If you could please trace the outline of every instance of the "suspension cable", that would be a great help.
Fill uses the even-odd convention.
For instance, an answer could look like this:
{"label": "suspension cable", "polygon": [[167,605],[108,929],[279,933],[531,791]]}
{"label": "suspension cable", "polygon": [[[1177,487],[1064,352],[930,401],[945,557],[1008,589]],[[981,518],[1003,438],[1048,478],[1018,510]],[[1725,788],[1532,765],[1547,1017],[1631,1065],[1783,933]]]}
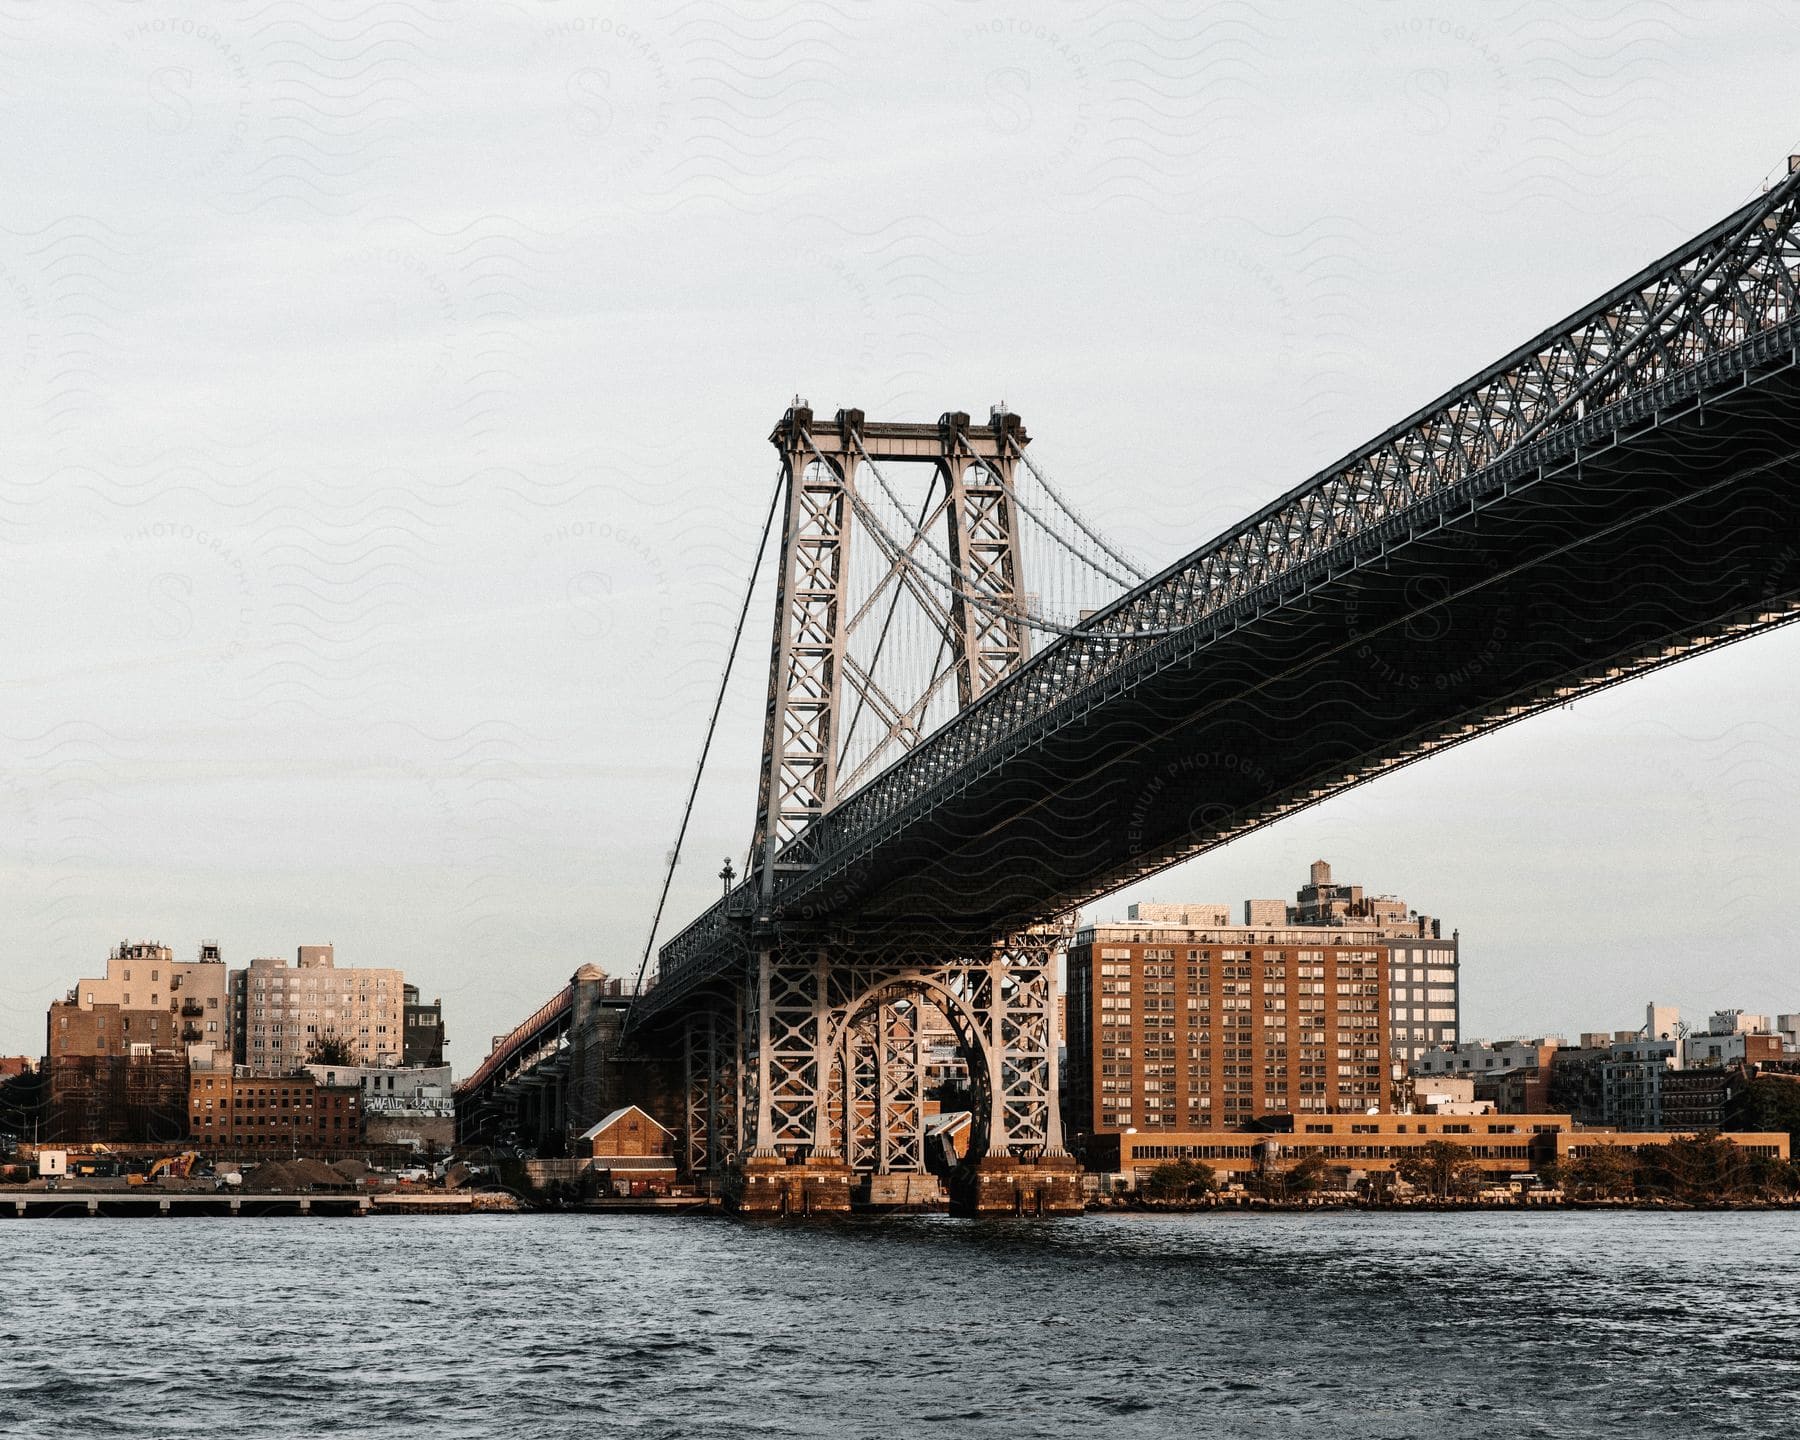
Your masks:
{"label": "suspension cable", "polygon": [[[868,673],[873,676],[879,663],[905,587],[896,582],[867,669]],[[847,755],[859,720],[866,707],[867,694],[858,686],[858,702],[839,744],[840,756]],[[921,532],[932,505],[932,496],[928,493],[922,506],[918,520],[914,522],[915,532]]]}
{"label": "suspension cable", "polygon": [[[1145,578],[1142,573],[1124,561],[1089,532],[1083,523],[1072,514],[1036,469],[1027,461],[1028,468],[1040,485],[1074,522],[1093,538],[1107,554],[1119,562],[1131,578],[1126,578],[1114,573],[1071,542],[1068,537],[1038,514],[1025,500],[1018,487],[1006,481],[987,458],[980,455],[963,432],[957,431],[955,436],[969,452],[972,463],[998,479],[1009,501],[1038,526],[1040,530],[1068,555],[1106,580],[1127,591]],[[1021,460],[1025,456],[1014,444]]]}
{"label": "suspension cable", "polygon": [[[953,561],[929,534],[920,529],[915,536],[947,570],[949,578],[934,572],[911,555],[889,531],[855,487],[846,483],[843,489],[855,513],[886,553],[892,566],[923,576],[948,594],[957,595],[984,612],[1060,638],[1074,636],[1118,641],[1153,639],[1181,633],[1189,626],[1142,626],[1128,630],[1101,630],[1097,614],[1068,625],[1033,616],[1025,606],[1004,607],[980,590],[978,583]],[[851,440],[891,505],[904,517],[907,510],[856,434]],[[805,437],[817,463],[828,473],[838,473],[807,433]]]}
{"label": "suspension cable", "polygon": [[[995,598],[981,591],[978,582],[952,560],[930,535],[920,532],[918,537],[948,573],[949,578],[936,573],[908,555],[852,487],[845,487],[856,513],[884,546],[890,548],[895,563],[902,563],[944,589],[989,614],[1021,624],[1038,631],[1059,636],[1093,636],[1122,639],[1143,639],[1178,633],[1183,627],[1107,631],[1099,630],[1094,616],[1069,625],[1034,616],[1022,605],[1009,607],[996,603]],[[859,454],[893,507],[904,516],[907,511],[857,435],[851,436]],[[808,442],[821,465],[832,468],[808,436]]]}
{"label": "suspension cable", "polygon": [[649,931],[634,988],[633,1004],[641,992],[647,968],[692,814],[755,589],[767,543],[784,488],[785,472],[779,474],[746,586],[743,600],[698,761]]}
{"label": "suspension cable", "polygon": [[[1139,583],[1148,578],[1146,574],[1093,530],[1051,485],[1046,476],[1040,471],[1024,448],[1009,434],[1007,439],[1015,453],[1043,489],[1062,512],[1088,539]],[[1091,559],[1069,547],[1071,551],[1098,570]],[[1040,520],[1046,531],[1061,539],[1060,533]]]}

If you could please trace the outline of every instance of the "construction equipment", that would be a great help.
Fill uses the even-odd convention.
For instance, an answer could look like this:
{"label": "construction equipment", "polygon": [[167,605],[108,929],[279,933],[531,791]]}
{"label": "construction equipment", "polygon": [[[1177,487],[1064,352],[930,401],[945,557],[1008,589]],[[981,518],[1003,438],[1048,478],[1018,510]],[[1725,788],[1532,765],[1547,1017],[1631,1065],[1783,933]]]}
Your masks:
{"label": "construction equipment", "polygon": [[127,1182],[134,1186],[154,1183],[165,1176],[177,1179],[186,1179],[191,1175],[200,1158],[197,1152],[188,1151],[178,1155],[165,1157],[156,1161],[142,1175],[132,1174]]}

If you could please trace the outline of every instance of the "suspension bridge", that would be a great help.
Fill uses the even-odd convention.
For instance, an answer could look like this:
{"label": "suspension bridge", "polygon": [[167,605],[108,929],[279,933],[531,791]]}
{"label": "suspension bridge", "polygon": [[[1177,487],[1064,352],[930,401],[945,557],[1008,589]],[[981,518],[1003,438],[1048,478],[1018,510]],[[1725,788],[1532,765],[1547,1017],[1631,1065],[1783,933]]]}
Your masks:
{"label": "suspension bridge", "polygon": [[853,408],[822,415],[797,400],[776,424],[776,595],[759,791],[744,878],[661,948],[654,980],[629,1010],[633,1042],[677,1059],[680,1133],[690,1171],[727,1174],[745,1210],[840,1208],[851,1176],[922,1171],[926,1158],[922,1050],[926,1020],[942,1016],[967,1060],[978,1101],[962,1200],[974,1212],[1078,1205],[1058,1117],[1054,975],[1064,916],[1107,893],[1391,770],[1581,696],[1788,622],[1800,614],[1799,176],[1791,173],[1750,203],[1168,568],[1146,576],[1081,518],[1034,462],[1022,417],[997,407],[982,425],[957,412],[925,425],[873,421]]}

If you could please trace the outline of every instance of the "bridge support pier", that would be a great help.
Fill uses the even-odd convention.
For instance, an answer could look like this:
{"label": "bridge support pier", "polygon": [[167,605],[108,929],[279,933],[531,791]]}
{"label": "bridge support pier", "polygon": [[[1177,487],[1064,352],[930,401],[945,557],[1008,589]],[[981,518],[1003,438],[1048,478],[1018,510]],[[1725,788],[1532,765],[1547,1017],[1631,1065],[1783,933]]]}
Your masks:
{"label": "bridge support pier", "polygon": [[750,1156],[738,1167],[731,1193],[732,1207],[740,1215],[760,1217],[821,1217],[846,1214],[851,1210],[851,1185],[854,1175],[849,1165],[834,1157],[810,1158],[790,1161],[778,1156]]}
{"label": "bridge support pier", "polygon": [[[967,1062],[978,1101],[971,1117],[969,1151],[950,1186],[954,1207],[973,1215],[1065,1214],[1082,1208],[1078,1166],[1063,1152],[1055,1058],[1054,967],[1062,937],[1054,930],[1012,936],[981,957],[832,955],[826,945],[764,947],[744,991],[737,1047],[728,1059],[719,1043],[716,1017],[690,1016],[687,1033],[687,1157],[691,1172],[725,1170],[732,1208],[747,1215],[825,1215],[845,1212],[865,1176],[869,1203],[893,1204],[892,1195],[917,1191],[924,1209],[940,1194],[927,1164],[925,1037],[928,1017],[942,1016]],[[734,1108],[736,1164],[725,1159],[718,1136],[733,1094],[742,1096]],[[905,1176],[917,1176],[917,1186],[895,1186]],[[734,1066],[736,1086],[722,1072]]]}
{"label": "bridge support pier", "polygon": [[1082,1213],[1085,1208],[1079,1166],[1070,1155],[1040,1156],[1027,1160],[991,1154],[962,1169],[952,1180],[951,1205],[953,1212],[979,1218],[1026,1216],[1057,1216]]}

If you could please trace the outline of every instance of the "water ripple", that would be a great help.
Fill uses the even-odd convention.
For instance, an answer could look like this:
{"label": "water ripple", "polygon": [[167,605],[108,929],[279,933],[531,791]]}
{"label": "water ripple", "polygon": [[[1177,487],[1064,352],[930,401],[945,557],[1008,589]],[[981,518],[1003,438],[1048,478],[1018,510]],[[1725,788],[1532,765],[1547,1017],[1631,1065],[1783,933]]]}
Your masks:
{"label": "water ripple", "polygon": [[[184,1436],[588,1436],[605,1429],[633,1436],[1440,1436],[1477,1427],[1491,1434],[1777,1435],[1800,1372],[1800,1215],[1551,1214],[1102,1217],[981,1226],[937,1217],[803,1229],[677,1218],[485,1217],[402,1220],[17,1222],[0,1228],[9,1284],[0,1291],[0,1433],[41,1433],[46,1414],[80,1415],[82,1433],[165,1436],[178,1410]],[[205,1283],[190,1267],[172,1284],[169,1257],[206,1254]]]}

